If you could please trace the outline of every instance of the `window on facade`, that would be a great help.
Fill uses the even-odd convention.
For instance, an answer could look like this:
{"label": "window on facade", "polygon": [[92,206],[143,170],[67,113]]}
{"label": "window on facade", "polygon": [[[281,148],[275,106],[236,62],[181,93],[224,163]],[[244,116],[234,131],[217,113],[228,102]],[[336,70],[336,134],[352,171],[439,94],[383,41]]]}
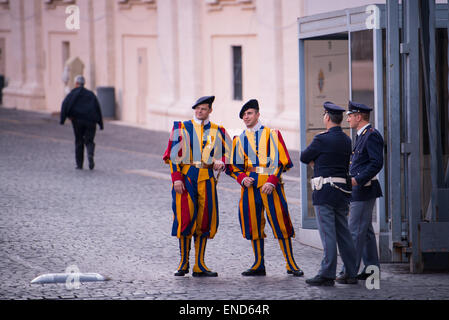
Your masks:
{"label": "window on facade", "polygon": [[68,41],[63,41],[62,44],[62,62],[64,68],[65,64],[70,57],[70,42]]}
{"label": "window on facade", "polygon": [[236,100],[241,100],[243,99],[242,90],[242,47],[240,46],[232,46],[233,76],[233,99]]}

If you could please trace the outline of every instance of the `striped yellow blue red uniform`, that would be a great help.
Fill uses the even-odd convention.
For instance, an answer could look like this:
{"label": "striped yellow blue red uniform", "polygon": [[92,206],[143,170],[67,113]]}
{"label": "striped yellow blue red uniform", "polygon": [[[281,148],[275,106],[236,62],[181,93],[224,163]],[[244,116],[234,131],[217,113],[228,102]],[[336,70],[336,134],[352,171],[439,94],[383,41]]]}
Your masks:
{"label": "striped yellow blue red uniform", "polygon": [[175,121],[163,159],[170,167],[173,185],[178,180],[184,181],[185,191],[179,195],[172,187],[172,204],[173,216],[172,235],[180,239],[180,249],[181,257],[180,270],[188,269],[188,256],[190,249],[190,240],[192,236],[201,238],[195,243],[198,253],[197,257],[196,272],[207,270],[204,264],[199,263],[204,259],[204,253],[206,244],[205,240],[214,238],[219,225],[219,212],[215,178],[213,168],[198,167],[194,164],[211,165],[216,161],[227,162],[226,156],[230,150],[226,146],[226,132],[224,128],[213,123],[199,124],[193,120],[185,121]]}
{"label": "striped yellow blue red uniform", "polygon": [[[287,271],[299,269],[294,261],[292,250],[291,239],[295,235],[288,209],[287,201],[284,190],[281,174],[289,170],[293,165],[280,131],[261,126],[257,131],[246,130],[239,136],[234,137],[232,147],[230,163],[227,167],[227,173],[242,186],[238,210],[239,220],[243,237],[252,241],[255,258],[255,262],[251,269],[264,268],[263,261],[263,250],[265,234],[264,230],[266,222],[264,211],[267,217],[275,238],[278,240],[287,262]],[[271,194],[261,193],[261,187],[267,182],[272,184],[275,188]],[[245,177],[251,177],[255,180],[252,186],[248,188],[244,187],[242,183]],[[251,168],[260,168],[260,172],[251,172]]]}

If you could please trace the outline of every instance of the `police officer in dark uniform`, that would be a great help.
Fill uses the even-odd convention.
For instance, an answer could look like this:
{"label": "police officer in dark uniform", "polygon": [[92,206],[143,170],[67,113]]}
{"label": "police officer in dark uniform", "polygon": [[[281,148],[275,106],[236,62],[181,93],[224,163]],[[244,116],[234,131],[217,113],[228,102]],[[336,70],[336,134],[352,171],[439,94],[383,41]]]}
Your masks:
{"label": "police officer in dark uniform", "polygon": [[332,286],[336,277],[337,257],[337,244],[348,274],[345,283],[356,284],[355,249],[348,227],[347,220],[351,190],[348,174],[351,151],[351,140],[342,130],[341,125],[344,109],[330,102],[324,102],[325,111],[322,120],[328,130],[315,136],[312,142],[301,154],[301,162],[312,165],[314,170],[314,177],[311,181],[313,191],[312,198],[318,227],[324,251],[324,255],[318,275],[305,281],[310,285],[317,286]]}
{"label": "police officer in dark uniform", "polygon": [[67,95],[62,104],[61,113],[60,124],[63,125],[67,117],[71,119],[75,137],[75,154],[77,169],[83,169],[84,151],[84,144],[86,147],[90,170],[94,169],[94,153],[95,145],[94,140],[96,132],[96,125],[97,123],[102,131],[104,129],[102,115],[98,100],[93,92],[84,88],[85,80],[84,76],[77,76],[75,79],[75,88]]}
{"label": "police officer in dark uniform", "polygon": [[[383,167],[383,153],[384,141],[379,131],[372,127],[369,122],[370,112],[372,108],[360,103],[349,101],[347,114],[348,116],[347,120],[351,128],[357,130],[357,135],[351,158],[350,170],[350,174],[352,178],[352,193],[349,218],[349,226],[356,250],[356,268],[358,272],[362,259],[365,266],[364,270],[356,277],[361,280],[365,280],[370,275],[365,272],[367,266],[371,265],[380,266],[375,235],[372,225],[372,213],[377,198],[382,196],[382,191],[376,176]],[[347,277],[345,273],[345,266],[337,279],[337,282],[343,281]]]}

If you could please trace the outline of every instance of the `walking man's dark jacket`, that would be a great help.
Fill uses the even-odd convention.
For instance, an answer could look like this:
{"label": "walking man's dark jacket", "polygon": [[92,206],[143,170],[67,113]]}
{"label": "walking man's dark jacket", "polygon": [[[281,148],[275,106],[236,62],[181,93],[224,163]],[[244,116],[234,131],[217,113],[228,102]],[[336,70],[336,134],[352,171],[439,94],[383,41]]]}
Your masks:
{"label": "walking man's dark jacket", "polygon": [[99,104],[97,98],[93,92],[82,87],[78,87],[74,89],[67,95],[62,104],[61,113],[60,124],[64,124],[67,117],[94,123],[98,123],[101,130],[103,130],[103,122],[102,115]]}

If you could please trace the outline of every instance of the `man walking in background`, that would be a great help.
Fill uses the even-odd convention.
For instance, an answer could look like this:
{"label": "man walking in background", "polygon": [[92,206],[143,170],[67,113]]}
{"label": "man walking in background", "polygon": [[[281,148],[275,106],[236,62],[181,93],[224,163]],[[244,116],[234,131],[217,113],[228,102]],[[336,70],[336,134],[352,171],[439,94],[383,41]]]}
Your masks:
{"label": "man walking in background", "polygon": [[60,124],[63,125],[66,118],[71,119],[75,137],[75,147],[76,169],[83,170],[84,154],[84,144],[86,147],[89,164],[89,169],[93,170],[95,165],[94,160],[94,155],[95,145],[94,140],[96,132],[96,125],[97,123],[102,131],[104,129],[102,115],[97,98],[93,92],[84,88],[85,82],[85,78],[80,75],[75,78],[75,88],[67,95],[62,104],[61,111]]}

